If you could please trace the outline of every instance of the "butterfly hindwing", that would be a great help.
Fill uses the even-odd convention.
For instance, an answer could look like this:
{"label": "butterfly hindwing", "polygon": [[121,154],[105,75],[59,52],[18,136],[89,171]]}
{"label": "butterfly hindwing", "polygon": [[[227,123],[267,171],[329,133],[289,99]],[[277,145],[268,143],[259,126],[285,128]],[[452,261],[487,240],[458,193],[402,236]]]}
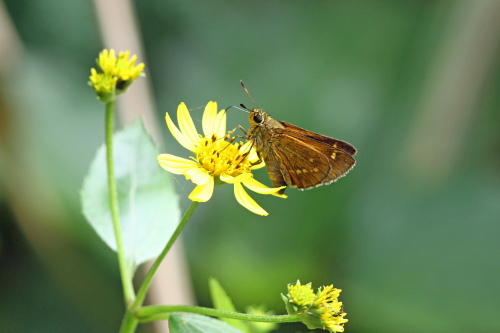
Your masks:
{"label": "butterfly hindwing", "polygon": [[[279,165],[277,161],[277,158],[273,152],[270,153],[263,157],[270,179],[272,183],[275,188],[285,186],[291,182],[290,178],[288,173],[283,174],[280,170]],[[281,189],[278,193],[280,194],[284,194],[285,189]]]}

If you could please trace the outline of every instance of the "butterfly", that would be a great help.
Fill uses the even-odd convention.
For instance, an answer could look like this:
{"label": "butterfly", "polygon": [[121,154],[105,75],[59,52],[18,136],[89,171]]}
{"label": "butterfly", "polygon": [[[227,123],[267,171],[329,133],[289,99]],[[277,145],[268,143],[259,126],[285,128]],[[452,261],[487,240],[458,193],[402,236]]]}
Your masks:
{"label": "butterfly", "polygon": [[[329,184],[346,175],[354,166],[356,162],[353,157],[357,151],[352,145],[346,142],[312,132],[288,123],[274,119],[261,109],[257,108],[249,109],[240,104],[249,114],[250,127],[248,132],[239,126],[246,135],[245,140],[251,141],[256,150],[259,157],[259,163],[264,160],[269,176],[274,187],[279,187],[287,185],[303,190]],[[253,101],[243,82],[241,82],[246,92]],[[286,189],[281,189],[279,193],[283,194]]]}

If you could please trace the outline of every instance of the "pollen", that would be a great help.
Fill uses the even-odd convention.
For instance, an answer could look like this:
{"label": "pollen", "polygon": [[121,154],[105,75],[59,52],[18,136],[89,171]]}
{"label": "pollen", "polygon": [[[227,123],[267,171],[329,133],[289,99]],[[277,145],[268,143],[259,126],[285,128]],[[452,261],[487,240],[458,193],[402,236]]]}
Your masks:
{"label": "pollen", "polygon": [[336,153],[333,153],[331,156],[332,159],[336,159]]}
{"label": "pollen", "polygon": [[195,152],[197,156],[197,160],[203,168],[207,170],[212,176],[217,177],[224,173],[235,177],[243,173],[249,173],[250,171],[251,164],[248,160],[246,154],[239,154],[240,143],[232,144],[223,139],[224,137],[219,138],[214,134],[210,137],[201,138],[197,148]]}

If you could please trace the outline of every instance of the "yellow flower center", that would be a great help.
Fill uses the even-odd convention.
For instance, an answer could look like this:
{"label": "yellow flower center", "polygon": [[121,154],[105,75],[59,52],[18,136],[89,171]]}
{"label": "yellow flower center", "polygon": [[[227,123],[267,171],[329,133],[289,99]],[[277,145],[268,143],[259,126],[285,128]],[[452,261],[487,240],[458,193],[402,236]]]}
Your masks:
{"label": "yellow flower center", "polygon": [[291,299],[294,304],[300,307],[306,308],[315,300],[315,295],[310,285],[302,285],[298,284],[293,286],[289,285],[289,295]]}
{"label": "yellow flower center", "polygon": [[197,162],[212,175],[215,177],[219,177],[222,173],[235,177],[241,174],[251,172],[250,169],[251,163],[249,162],[245,153],[240,153],[240,149],[243,143],[232,144],[226,141],[229,136],[225,136],[226,140],[222,140],[222,138],[217,138],[215,134],[210,137],[201,138],[195,151],[197,158]]}

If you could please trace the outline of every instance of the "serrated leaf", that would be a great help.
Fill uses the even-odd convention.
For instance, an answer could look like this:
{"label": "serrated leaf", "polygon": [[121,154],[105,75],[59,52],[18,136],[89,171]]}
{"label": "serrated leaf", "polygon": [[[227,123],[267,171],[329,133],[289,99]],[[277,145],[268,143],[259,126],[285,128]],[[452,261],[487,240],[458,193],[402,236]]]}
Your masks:
{"label": "serrated leaf", "polygon": [[170,316],[169,321],[169,328],[171,333],[241,333],[241,331],[233,327],[222,321],[209,317],[197,314],[187,313],[175,313]]}
{"label": "serrated leaf", "polygon": [[[220,284],[217,279],[213,278],[209,278],[209,287],[212,300],[215,309],[237,312],[230,298]],[[226,322],[230,325],[237,328],[242,331],[248,333],[248,329],[247,325],[243,322],[239,320],[235,319],[223,318],[219,318]]]}
{"label": "serrated leaf", "polygon": [[[163,248],[178,225],[180,215],[177,196],[174,191],[170,176],[159,167],[157,160],[158,150],[145,130],[141,121],[136,121],[121,131],[114,134],[113,139],[114,168],[118,194],[120,220],[128,267],[133,272],[138,265],[159,255]],[[83,213],[91,225],[108,246],[116,252],[116,243],[109,205],[109,197],[107,175],[106,152],[104,144],[99,149],[87,175],[84,181],[81,197]]]}

